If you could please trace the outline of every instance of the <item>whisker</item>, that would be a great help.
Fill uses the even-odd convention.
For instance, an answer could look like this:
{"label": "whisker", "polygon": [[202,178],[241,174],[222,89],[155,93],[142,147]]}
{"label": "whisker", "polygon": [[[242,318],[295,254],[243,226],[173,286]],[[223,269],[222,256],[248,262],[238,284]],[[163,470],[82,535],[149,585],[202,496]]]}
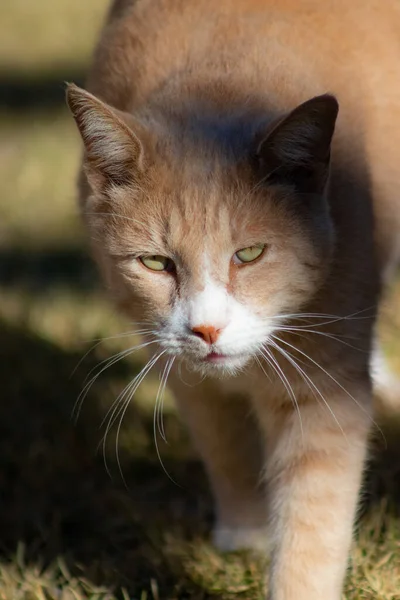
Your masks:
{"label": "whisker", "polygon": [[90,342],[96,342],[83,356],[79,361],[71,373],[70,377],[72,377],[82,363],[90,353],[96,349],[99,345],[105,341],[113,339],[118,339],[123,337],[127,337],[135,335],[139,335],[141,336],[149,334],[156,333],[151,330],[138,330],[140,331],[127,332],[120,334],[103,338],[95,339]]}
{"label": "whisker", "polygon": [[269,375],[265,369],[257,355],[253,356],[264,374],[271,383],[272,383],[271,377]]}
{"label": "whisker", "polygon": [[[153,355],[141,370],[134,378],[121,392],[108,411],[99,428],[102,428],[109,414],[110,416],[103,438],[99,441],[99,446],[102,445],[103,449],[103,457],[105,466],[107,473],[111,476],[106,457],[106,442],[108,434],[114,424],[123,410],[124,413],[131,398],[145,376],[161,355],[163,353],[158,353],[157,355]],[[128,401],[124,400],[129,394]],[[122,477],[123,479],[123,474],[121,472]]]}
{"label": "whisker", "polygon": [[100,430],[102,428],[110,415],[109,419],[104,436],[99,443],[99,447],[102,443],[103,449],[103,458],[105,466],[107,472],[111,478],[111,473],[108,467],[106,456],[106,440],[109,432],[118,417],[120,413],[121,408],[121,404],[124,405],[124,399],[126,396],[134,386],[142,374],[145,370],[151,360],[150,358],[146,364],[130,383],[125,386],[118,396],[114,401],[104,417],[100,426]]}
{"label": "whisker", "polygon": [[366,308],[344,316],[327,314],[323,313],[294,313],[282,314],[269,317],[269,318],[274,319],[300,319],[319,318],[326,319],[327,321],[314,326],[319,326],[342,320],[363,319],[369,319],[374,317],[374,315],[371,315],[359,317],[358,315],[377,308],[373,305]]}
{"label": "whisker", "polygon": [[367,352],[363,349],[359,348],[341,339],[337,335],[324,332],[320,331],[316,331],[312,329],[306,329],[302,327],[297,327],[299,328],[293,327],[288,327],[277,327],[274,331],[279,331],[286,332],[301,336],[301,333],[309,333],[326,337],[335,341],[343,344],[355,350],[362,352]]}
{"label": "whisker", "polygon": [[303,426],[300,408],[296,396],[290,383],[278,362],[271,352],[263,344],[262,349],[267,353],[266,357],[261,350],[261,353],[272,367],[272,362],[275,366],[275,370],[280,378],[293,402],[298,414],[299,418],[301,432],[303,438]]}
{"label": "whisker", "polygon": [[[97,365],[91,369],[85,378],[85,385],[84,390],[91,385],[91,382],[96,380],[109,366],[111,366],[132,352],[137,349],[137,347],[125,349],[115,354],[111,357],[109,357],[103,360]],[[96,375],[88,381],[87,381],[91,374],[102,366],[104,365]],[[155,342],[149,342],[150,344]],[[141,346],[145,346],[142,343]]]}
{"label": "whisker", "polygon": [[371,416],[368,412],[340,382],[339,382],[325,369],[317,362],[305,353],[296,347],[284,340],[280,339],[280,342],[290,347],[297,352],[301,354],[308,360],[316,366],[323,372],[350,398],[351,398],[361,411],[366,415],[367,415],[370,421],[379,432],[386,444],[386,439],[382,430],[375,420]]}
{"label": "whisker", "polygon": [[133,379],[120,393],[116,399],[108,410],[100,425],[100,429],[104,426],[108,418],[110,418],[106,429],[110,429],[113,425],[118,417],[120,413],[115,414],[118,408],[118,404],[122,402],[127,394],[130,393],[131,389],[134,388],[137,382],[141,377],[144,372],[147,368],[151,361],[154,356],[147,361],[147,362]]}
{"label": "whisker", "polygon": [[206,378],[206,374],[203,374],[199,380],[194,383],[189,383],[184,380],[182,374],[182,365],[183,363],[181,359],[178,364],[178,375],[181,382],[188,387],[192,388],[197,386],[201,384]]}
{"label": "whisker", "polygon": [[163,425],[162,414],[160,416],[160,410],[159,403],[163,388],[164,378],[171,360],[172,359],[168,359],[160,376],[160,381],[156,398],[155,403],[154,410],[156,414],[156,417],[158,430],[164,442],[168,443],[165,437],[165,433]]}
{"label": "whisker", "polygon": [[91,370],[85,380],[86,381],[87,379],[94,370],[98,368],[106,362],[105,366],[85,384],[76,401],[72,412],[72,416],[75,417],[75,422],[77,421],[84,401],[90,389],[97,379],[104,371],[132,353],[157,342],[157,340],[153,340],[127,349],[120,352],[102,362]]}
{"label": "whisker", "polygon": [[110,336],[89,340],[83,340],[83,343],[92,342],[101,343],[110,340],[119,339],[136,335],[141,336],[147,334],[156,333],[155,329],[141,329],[124,332]]}
{"label": "whisker", "polygon": [[[182,489],[182,488],[172,477],[167,470],[163,462],[160,451],[157,439],[157,419],[156,410],[155,408],[153,418],[153,432],[155,447],[158,459],[163,470],[172,483]],[[161,408],[163,401],[163,396],[164,394],[168,376],[172,367],[175,357],[172,357],[167,363],[166,368],[164,371],[163,376],[166,372],[165,380],[160,382],[159,393],[158,391],[157,397],[160,393],[160,390],[162,385],[161,396],[160,394],[161,402]],[[164,431],[163,430],[162,436],[165,442],[167,443]],[[157,405],[157,398],[156,403]]]}
{"label": "whisker", "polygon": [[[349,443],[346,435],[339,421],[328,403],[323,395],[319,389],[305,371],[300,367],[291,354],[283,349],[277,344],[275,342],[271,342],[273,346],[279,351],[298,372],[306,383],[316,399],[319,400],[315,393],[317,392],[320,397],[332,416],[338,426],[346,441]],[[275,340],[281,341],[280,338],[273,336]]]}
{"label": "whisker", "polygon": [[[115,354],[111,357],[109,357],[103,360],[89,371],[85,378],[86,383],[91,374],[104,364],[108,363],[117,357],[118,360],[123,357],[134,351],[139,350],[151,344],[156,343],[157,340],[149,340],[151,341],[141,343],[137,345],[123,350]],[[96,376],[101,374],[107,367],[106,364],[105,368],[100,371]]]}
{"label": "whisker", "polygon": [[124,417],[131,401],[138,388],[148,373],[151,369],[156,363],[159,359],[167,351],[161,351],[149,361],[145,369],[142,373],[132,389],[131,389],[121,411],[117,431],[115,443],[116,456],[118,468],[125,486],[128,487],[125,480],[122,469],[120,461],[118,448],[119,444],[119,439],[121,427]]}
{"label": "whisker", "polygon": [[[168,443],[166,437],[164,428],[163,417],[163,408],[164,396],[167,380],[172,367],[176,357],[171,357],[167,363],[166,368],[163,373],[164,381],[161,381],[161,390],[159,408],[159,418],[160,416],[159,425],[159,430],[160,434],[165,442]],[[157,405],[157,398],[156,403]]]}

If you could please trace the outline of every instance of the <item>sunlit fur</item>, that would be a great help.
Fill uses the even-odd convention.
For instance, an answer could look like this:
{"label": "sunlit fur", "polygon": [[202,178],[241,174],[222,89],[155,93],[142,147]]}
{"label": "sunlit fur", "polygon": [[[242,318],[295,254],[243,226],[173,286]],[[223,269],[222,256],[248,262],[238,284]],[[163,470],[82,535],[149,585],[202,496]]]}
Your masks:
{"label": "sunlit fur", "polygon": [[[397,0],[310,1],[278,0],[116,0],[96,52],[88,83],[90,93],[74,86],[68,87],[68,102],[86,147],[79,196],[93,251],[111,294],[122,310],[135,319],[146,320],[143,343],[150,349],[149,362],[117,399],[108,416],[106,435],[114,423],[118,428],[137,388],[152,368],[161,370],[160,388],[155,400],[154,433],[164,438],[161,402],[167,379],[205,465],[216,499],[215,543],[224,551],[246,546],[270,550],[269,600],[340,600],[370,430],[374,426],[369,372],[374,324],[381,288],[381,274],[387,275],[399,252],[398,150],[400,146],[400,88],[395,76],[399,56],[400,6]],[[159,254],[173,261],[175,269],[157,272],[145,267],[139,257]],[[266,249],[256,261],[240,265],[234,259],[236,251],[260,243]],[[382,356],[373,362],[380,389],[384,389]],[[206,326],[216,332],[211,345],[198,332]],[[81,401],[98,374],[94,374],[83,391]],[[110,364],[125,356],[111,357]]]}

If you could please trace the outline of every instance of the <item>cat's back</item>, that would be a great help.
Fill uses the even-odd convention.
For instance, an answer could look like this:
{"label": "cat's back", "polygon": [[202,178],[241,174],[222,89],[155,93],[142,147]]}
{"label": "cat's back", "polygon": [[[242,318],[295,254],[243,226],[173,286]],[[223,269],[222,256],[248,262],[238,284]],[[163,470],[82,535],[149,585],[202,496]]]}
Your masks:
{"label": "cat's back", "polygon": [[[389,68],[395,74],[398,62],[394,50],[400,51],[400,3],[396,0],[388,0],[384,3],[376,0],[264,0],[115,0],[97,53],[96,64],[91,79],[91,86],[100,87],[102,97],[112,95],[119,88],[121,108],[127,109],[129,103],[138,104],[183,71],[192,72],[194,79],[226,76],[248,83],[249,88],[264,88],[266,94],[279,94],[283,102],[287,96],[308,94],[310,87],[323,86],[338,93],[345,89],[351,93],[346,84],[352,80],[352,89],[368,92],[369,85],[383,83]],[[286,88],[278,88],[273,82],[286,83]]]}

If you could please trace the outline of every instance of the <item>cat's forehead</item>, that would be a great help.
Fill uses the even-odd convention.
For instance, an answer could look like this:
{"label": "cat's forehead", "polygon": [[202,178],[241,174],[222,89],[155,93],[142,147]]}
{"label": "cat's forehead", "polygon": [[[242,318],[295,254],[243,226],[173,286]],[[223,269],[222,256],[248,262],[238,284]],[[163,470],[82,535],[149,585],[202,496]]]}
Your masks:
{"label": "cat's forehead", "polygon": [[282,235],[287,227],[287,219],[282,211],[283,204],[275,202],[269,190],[240,169],[237,163],[224,160],[208,146],[202,154],[189,152],[179,161],[164,148],[155,158],[146,175],[135,189],[129,188],[120,191],[118,198],[113,198],[114,205],[128,218],[119,224],[116,243],[131,247],[134,252],[153,253],[178,255],[191,264],[198,263],[205,252],[215,260],[220,256],[225,258],[239,249],[255,243],[265,243],[267,237]]}
{"label": "cat's forehead", "polygon": [[194,199],[178,202],[172,206],[168,220],[165,224],[169,244],[173,247],[178,248],[186,253],[192,254],[194,250],[215,254],[229,249],[235,236],[235,230],[234,207],[224,202],[219,202],[214,198],[210,197],[201,203]]}
{"label": "cat's forehead", "polygon": [[141,221],[147,227],[141,228],[140,235],[147,235],[159,244],[164,245],[184,251],[194,249],[216,249],[232,243],[238,224],[237,214],[239,201],[238,197],[230,190],[222,186],[216,181],[202,185],[185,185],[176,181],[174,186],[161,186],[146,197],[141,198],[137,207],[132,206],[132,212],[136,212],[135,207],[140,211]]}
{"label": "cat's forehead", "polygon": [[210,177],[201,184],[196,180],[189,182],[177,177],[174,182],[166,180],[132,195],[129,192],[123,200],[123,213],[128,217],[120,226],[118,232],[122,240],[129,244],[133,241],[145,251],[154,252],[176,252],[188,258],[192,262],[205,252],[213,257],[222,256],[242,247],[264,241],[266,236],[282,236],[285,228],[285,217],[279,205],[269,201],[268,193],[261,193],[239,184],[224,185],[221,179]]}

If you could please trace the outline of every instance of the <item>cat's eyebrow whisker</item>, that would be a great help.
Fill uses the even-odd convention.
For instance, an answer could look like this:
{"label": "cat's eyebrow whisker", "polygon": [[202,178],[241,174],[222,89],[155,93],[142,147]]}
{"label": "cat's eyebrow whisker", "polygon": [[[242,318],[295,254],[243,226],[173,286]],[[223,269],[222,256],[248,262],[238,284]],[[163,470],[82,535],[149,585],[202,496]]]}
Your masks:
{"label": "cat's eyebrow whisker", "polygon": [[373,418],[370,414],[342,384],[336,380],[336,378],[325,369],[316,361],[304,352],[295,346],[284,340],[280,339],[279,341],[302,355],[313,364],[319,368],[326,375],[351,399],[352,399],[361,411],[369,418],[370,422],[374,425],[381,435],[386,445],[386,439],[382,430],[378,424]]}
{"label": "cat's eyebrow whisker", "polygon": [[260,351],[262,355],[267,361],[271,366],[273,365],[276,372],[279,376],[284,386],[287,391],[289,396],[292,400],[295,407],[298,413],[302,438],[304,437],[303,426],[300,408],[296,396],[290,383],[284,372],[276,359],[273,355],[265,345],[263,345]]}
{"label": "cat's eyebrow whisker", "polygon": [[[85,212],[84,214],[87,216],[99,216],[112,218],[116,217],[121,218],[128,221],[133,222],[137,225],[139,225],[145,229],[147,232],[148,230],[148,224],[146,224],[132,217],[118,213],[114,212]],[[154,223],[152,228],[153,232],[157,231],[154,226]],[[159,233],[161,233],[161,230],[159,230]]]}
{"label": "cat's eyebrow whisker", "polygon": [[[145,189],[136,182],[135,183],[135,191],[142,193],[146,200],[150,202],[151,199],[149,195]],[[112,208],[114,208],[115,204],[116,203],[109,199],[104,199],[102,204],[107,204]]]}
{"label": "cat's eyebrow whisker", "polygon": [[[279,346],[276,342],[270,341],[271,345],[296,369],[301,376],[312,392],[315,398],[319,401],[318,396],[319,396],[322,400],[324,404],[331,414],[333,418],[338,426],[346,441],[349,445],[348,439],[341,425],[334,412],[320,390],[319,389],[309,376],[300,366],[291,353],[285,350]],[[281,341],[279,337],[273,336],[274,340]],[[316,393],[319,395],[316,397]]]}
{"label": "cat's eyebrow whisker", "polygon": [[111,212],[86,212],[85,210],[84,215],[91,216],[100,216],[117,217],[125,219],[123,220],[131,221],[135,223],[140,225],[146,229],[147,225],[136,219],[119,213]]}

